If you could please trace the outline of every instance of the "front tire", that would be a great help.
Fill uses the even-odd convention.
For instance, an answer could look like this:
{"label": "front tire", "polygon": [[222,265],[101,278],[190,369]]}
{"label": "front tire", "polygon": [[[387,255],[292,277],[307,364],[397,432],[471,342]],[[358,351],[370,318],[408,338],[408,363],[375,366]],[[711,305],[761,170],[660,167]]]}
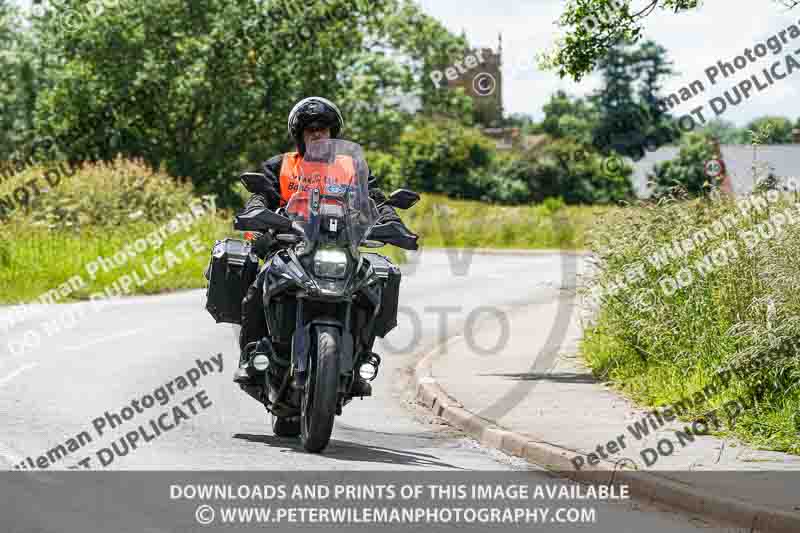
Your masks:
{"label": "front tire", "polygon": [[333,328],[319,327],[317,331],[317,349],[310,359],[309,371],[302,400],[301,412],[302,443],[305,449],[312,453],[319,453],[328,445],[333,427],[338,398],[339,364],[338,332]]}

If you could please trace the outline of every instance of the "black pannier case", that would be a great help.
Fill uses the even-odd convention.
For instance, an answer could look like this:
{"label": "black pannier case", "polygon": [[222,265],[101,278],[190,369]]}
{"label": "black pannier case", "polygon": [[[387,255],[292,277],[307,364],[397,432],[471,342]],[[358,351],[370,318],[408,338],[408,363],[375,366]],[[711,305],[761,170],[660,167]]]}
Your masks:
{"label": "black pannier case", "polygon": [[250,284],[255,280],[258,273],[258,259],[251,251],[251,246],[250,242],[234,239],[227,239],[215,242],[209,265],[204,275],[208,281],[206,308],[217,323],[224,323],[241,324],[242,301]]}
{"label": "black pannier case", "polygon": [[376,319],[374,332],[376,336],[383,337],[397,326],[397,315],[399,299],[399,289],[401,278],[401,272],[399,267],[390,262],[388,258],[376,253],[365,253],[364,256],[371,264],[376,273],[383,281],[383,288],[381,304],[381,309]]}

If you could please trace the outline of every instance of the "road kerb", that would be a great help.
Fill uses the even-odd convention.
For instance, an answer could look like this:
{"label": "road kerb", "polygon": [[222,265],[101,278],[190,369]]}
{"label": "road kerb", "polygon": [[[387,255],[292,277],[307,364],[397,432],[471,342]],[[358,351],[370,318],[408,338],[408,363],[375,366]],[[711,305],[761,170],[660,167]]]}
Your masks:
{"label": "road kerb", "polygon": [[747,528],[752,531],[763,531],[779,533],[795,533],[800,531],[800,515],[749,503],[741,500],[715,495],[650,471],[646,472],[625,468],[617,464],[602,460],[596,465],[589,465],[587,460],[581,471],[575,471],[570,460],[578,452],[549,443],[537,441],[526,435],[503,428],[465,409],[461,403],[446,392],[432,375],[431,361],[438,352],[438,347],[424,355],[414,368],[414,381],[417,401],[425,406],[452,425],[470,435],[482,444],[526,460],[562,476],[579,481],[609,484],[624,484],[628,486],[631,495],[639,499],[651,501]]}

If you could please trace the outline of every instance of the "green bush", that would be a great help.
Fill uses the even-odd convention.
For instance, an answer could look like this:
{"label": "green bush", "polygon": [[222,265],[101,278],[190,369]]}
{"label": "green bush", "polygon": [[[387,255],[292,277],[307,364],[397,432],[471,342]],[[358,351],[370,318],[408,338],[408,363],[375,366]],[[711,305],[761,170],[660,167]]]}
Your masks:
{"label": "green bush", "polygon": [[529,201],[531,194],[527,181],[515,173],[520,156],[510,153],[499,152],[488,167],[471,169],[468,174],[465,187],[461,197],[471,199],[508,204],[520,204]]}
{"label": "green bush", "polygon": [[404,180],[402,174],[401,164],[397,157],[390,153],[379,151],[373,151],[367,150],[365,156],[371,173],[379,178],[379,185],[382,190],[388,194],[392,191],[403,186]]}
{"label": "green bush", "polygon": [[468,182],[470,172],[477,169],[486,168],[495,156],[494,143],[474,128],[465,127],[454,121],[443,119],[419,119],[410,125],[403,134],[394,152],[399,160],[401,174],[404,179],[404,185],[420,192],[431,192],[442,193],[454,196],[463,195],[465,189],[469,188]]}
{"label": "green bush", "polygon": [[567,204],[606,204],[632,199],[633,191],[630,179],[633,170],[615,155],[610,158],[604,157],[591,146],[565,139],[556,139],[528,153],[511,165],[508,171],[509,179],[526,183],[531,193],[531,201],[540,202],[549,197],[561,197]]}
{"label": "green bush", "polygon": [[708,137],[701,133],[691,132],[684,136],[680,146],[679,155],[674,159],[657,165],[654,170],[654,174],[649,178],[655,183],[655,194],[660,195],[669,194],[673,188],[678,187],[684,190],[694,197],[707,193],[716,183],[706,175],[705,169],[706,163],[714,157],[714,151]]}
{"label": "green bush", "polygon": [[51,165],[49,169],[60,169],[60,180],[52,179],[53,187],[42,177],[47,169],[40,166],[28,169],[0,184],[0,199],[6,198],[15,190],[36,177],[42,193],[33,195],[31,186],[27,187],[31,199],[29,205],[19,207],[10,212],[10,218],[23,220],[35,226],[42,226],[52,229],[79,229],[83,227],[115,227],[134,222],[156,222],[166,220],[186,207],[193,197],[193,187],[187,182],[180,182],[164,173],[151,169],[142,162],[118,159],[110,163],[87,164],[69,170],[65,163]]}
{"label": "green bush", "polygon": [[[190,232],[182,231],[170,236],[162,246],[150,246],[142,253],[131,259],[125,267],[90,278],[86,274],[86,265],[101,256],[109,257],[135,241],[157,230],[177,214],[190,214],[190,203],[194,198],[192,186],[178,181],[137,161],[117,160],[109,164],[87,164],[62,173],[60,181],[50,178],[56,186],[50,186],[41,176],[45,169],[38,167],[28,169],[0,184],[0,200],[32,179],[37,178],[41,192],[31,196],[30,206],[16,207],[0,225],[0,303],[16,303],[30,300],[78,275],[87,281],[87,286],[71,294],[69,299],[87,298],[91,293],[103,290],[119,277],[172,248],[183,239],[193,235],[211,248],[215,239],[232,234],[230,212],[221,211],[215,216],[206,216],[196,221]],[[204,287],[206,282],[202,274],[208,259],[208,252],[202,251],[142,287],[135,289],[137,293],[155,293],[167,290]]]}

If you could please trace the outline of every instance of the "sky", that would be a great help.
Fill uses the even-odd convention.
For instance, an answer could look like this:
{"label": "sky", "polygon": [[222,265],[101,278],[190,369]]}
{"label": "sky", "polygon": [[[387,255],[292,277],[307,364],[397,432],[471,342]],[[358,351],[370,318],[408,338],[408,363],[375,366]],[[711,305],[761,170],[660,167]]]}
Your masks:
{"label": "sky", "polygon": [[[800,6],[790,11],[773,0],[705,0],[697,12],[676,14],[658,10],[645,20],[644,35],[666,48],[668,56],[678,74],[664,85],[668,94],[699,79],[706,85],[706,91],[672,110],[675,116],[682,115],[705,103],[705,115],[713,116],[708,101],[800,48],[800,39],[789,43],[789,47],[774,57],[770,54],[712,87],[703,71],[721,60],[732,62],[735,57],[793,24],[800,24]],[[588,95],[598,88],[600,79],[596,75],[577,83],[537,68],[535,58],[541,52],[550,48],[561,30],[554,24],[565,6],[564,0],[417,0],[425,12],[438,19],[451,31],[458,33],[464,30],[472,46],[497,48],[498,32],[503,35],[503,99],[506,112],[526,113],[538,120],[543,119],[542,107],[556,90],[561,89],[575,96]],[[719,118],[743,125],[753,118],[769,114],[787,116],[794,121],[800,118],[800,71],[760,92],[754,92],[750,99],[735,107],[730,106]],[[632,5],[644,4],[643,0],[633,0]],[[793,55],[800,63],[800,54]]]}

